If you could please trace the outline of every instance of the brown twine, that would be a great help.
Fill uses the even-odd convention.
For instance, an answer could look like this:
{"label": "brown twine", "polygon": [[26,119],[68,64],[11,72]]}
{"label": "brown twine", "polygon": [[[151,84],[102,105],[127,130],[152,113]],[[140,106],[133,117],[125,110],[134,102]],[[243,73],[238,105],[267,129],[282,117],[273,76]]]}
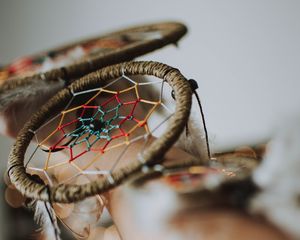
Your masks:
{"label": "brown twine", "polygon": [[[48,101],[29,121],[20,132],[14,145],[10,153],[8,166],[10,169],[10,175],[11,181],[21,193],[30,198],[46,201],[69,203],[81,200],[87,197],[105,192],[122,183],[130,177],[140,172],[143,166],[161,163],[166,152],[176,141],[184,129],[190,113],[192,93],[190,85],[183,75],[176,69],[164,64],[156,62],[128,62],[104,68],[89,74],[76,81],[66,88],[61,91]],[[53,113],[58,112],[67,104],[72,97],[72,92],[78,92],[97,87],[103,83],[119,77],[124,74],[127,75],[151,75],[166,81],[172,88],[176,97],[176,107],[175,112],[169,121],[169,125],[163,135],[152,142],[142,155],[143,161],[136,160],[131,164],[113,173],[109,177],[105,177],[83,185],[61,184],[54,187],[49,187],[49,194],[46,185],[39,183],[28,177],[24,164],[24,157],[27,148],[34,135],[34,131],[46,121]]]}

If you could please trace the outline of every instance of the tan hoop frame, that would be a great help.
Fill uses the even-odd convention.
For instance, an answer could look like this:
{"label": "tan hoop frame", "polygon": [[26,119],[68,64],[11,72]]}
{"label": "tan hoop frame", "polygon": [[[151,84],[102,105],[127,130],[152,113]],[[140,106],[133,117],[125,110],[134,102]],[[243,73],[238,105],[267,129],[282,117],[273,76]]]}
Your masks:
{"label": "tan hoop frame", "polygon": [[[162,163],[164,155],[167,151],[175,142],[184,129],[189,117],[191,107],[192,95],[192,91],[188,82],[179,70],[158,62],[126,62],[101,69],[85,76],[71,84],[70,86],[62,90],[52,98],[35,114],[31,118],[20,132],[17,138],[16,142],[13,146],[9,156],[8,171],[11,181],[19,191],[27,197],[46,201],[68,203],[83,200],[84,198],[105,192],[120,184],[133,175],[140,172],[141,168],[146,165]],[[62,184],[52,187],[36,182],[27,174],[24,165],[24,158],[26,150],[34,135],[34,131],[46,121],[50,118],[50,115],[56,112],[68,103],[74,93],[97,87],[103,83],[124,75],[152,75],[168,83],[174,91],[176,99],[176,108],[174,114],[170,119],[166,130],[161,137],[152,142],[150,146],[145,151],[142,156],[143,161],[137,160],[131,164],[111,174],[110,178],[106,177],[99,179],[87,184],[81,185]],[[113,178],[113,183],[110,179]]]}

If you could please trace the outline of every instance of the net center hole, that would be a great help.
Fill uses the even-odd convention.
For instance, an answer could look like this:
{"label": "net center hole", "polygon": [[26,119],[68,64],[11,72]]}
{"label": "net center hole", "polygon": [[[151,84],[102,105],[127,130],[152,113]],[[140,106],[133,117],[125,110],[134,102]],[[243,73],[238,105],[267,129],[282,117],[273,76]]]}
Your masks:
{"label": "net center hole", "polygon": [[91,129],[93,129],[95,131],[101,131],[105,126],[105,122],[102,121],[98,119],[95,119],[91,121],[89,125]]}

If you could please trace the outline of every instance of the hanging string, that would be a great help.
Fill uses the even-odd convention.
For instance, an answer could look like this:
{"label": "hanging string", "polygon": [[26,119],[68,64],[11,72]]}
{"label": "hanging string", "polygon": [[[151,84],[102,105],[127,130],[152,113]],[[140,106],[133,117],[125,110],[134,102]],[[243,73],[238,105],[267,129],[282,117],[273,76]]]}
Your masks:
{"label": "hanging string", "polygon": [[[208,159],[211,159],[211,153],[209,143],[208,131],[207,130],[205,118],[204,113],[200,99],[200,98],[196,90],[199,88],[197,81],[193,79],[189,79],[188,81],[189,81],[191,88],[195,96],[196,97],[200,112],[203,125],[205,136],[206,145],[207,151]],[[186,124],[186,136],[188,136],[189,132],[188,124]],[[173,90],[171,93],[172,98],[175,100],[175,95]]]}
{"label": "hanging string", "polygon": [[211,155],[209,143],[208,131],[207,130],[205,118],[203,108],[201,103],[200,98],[197,92],[198,87],[199,88],[198,84],[194,79],[190,79],[189,82],[193,92],[195,94],[199,108],[201,115],[203,126],[205,134],[206,145],[207,149],[208,158],[211,159]]}
{"label": "hanging string", "polygon": [[44,202],[44,203],[46,210],[51,222],[51,226],[52,225],[55,237],[55,240],[59,240],[60,239],[59,235],[60,235],[59,229],[58,229],[56,220],[54,218],[56,217],[52,215],[50,211],[53,211],[53,207],[50,195],[50,189],[48,185],[47,187],[47,191],[49,198],[49,204],[51,209],[48,208],[47,203],[48,202]]}
{"label": "hanging string", "polygon": [[44,202],[45,208],[49,217],[49,218],[51,222],[52,227],[53,227],[55,238],[55,240],[59,240],[59,234],[55,226],[54,219],[53,219],[49,209],[47,205],[47,202]]}

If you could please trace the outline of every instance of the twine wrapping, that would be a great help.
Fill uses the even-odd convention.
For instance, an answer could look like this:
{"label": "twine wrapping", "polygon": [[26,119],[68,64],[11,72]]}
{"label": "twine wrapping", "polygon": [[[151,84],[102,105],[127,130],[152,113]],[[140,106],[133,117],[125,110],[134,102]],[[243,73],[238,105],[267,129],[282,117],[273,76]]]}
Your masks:
{"label": "twine wrapping", "polygon": [[[11,181],[21,193],[30,198],[54,202],[69,203],[81,200],[87,197],[105,192],[120,184],[140,171],[143,166],[160,163],[163,161],[163,156],[179,137],[183,130],[189,117],[191,107],[192,93],[189,83],[182,74],[178,70],[164,64],[156,62],[127,62],[98,70],[83,77],[73,83],[68,87],[61,91],[52,98],[35,114],[31,118],[20,132],[15,144],[13,146],[9,156],[9,162],[8,164]],[[173,88],[176,99],[176,107],[174,115],[171,118],[166,130],[162,136],[152,142],[142,155],[143,163],[137,160],[106,177],[99,179],[87,184],[80,185],[62,184],[52,187],[39,183],[29,177],[24,166],[24,158],[26,150],[34,135],[34,131],[46,121],[50,118],[52,114],[62,109],[72,97],[72,92],[78,92],[97,87],[103,83],[124,75],[152,75],[165,81]]]}

